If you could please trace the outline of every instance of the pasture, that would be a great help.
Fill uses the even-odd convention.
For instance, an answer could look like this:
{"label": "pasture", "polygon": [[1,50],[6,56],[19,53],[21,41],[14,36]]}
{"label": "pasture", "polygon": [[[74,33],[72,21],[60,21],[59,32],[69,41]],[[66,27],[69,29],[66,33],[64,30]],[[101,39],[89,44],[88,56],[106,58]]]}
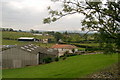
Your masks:
{"label": "pasture", "polygon": [[40,35],[42,36],[38,35],[40,36],[36,35],[31,34],[33,33],[27,32],[11,32],[5,31],[3,32],[2,33],[2,39],[6,39],[15,40],[19,38],[20,37],[34,37],[40,39],[53,38],[55,37],[49,36],[44,36]]}
{"label": "pasture", "polygon": [[54,37],[52,36],[46,36],[38,35],[40,36],[36,35],[31,34],[33,33],[25,32],[11,32],[6,31],[2,32],[2,45],[22,45],[29,44],[33,44],[44,47],[50,47],[55,43],[43,44],[45,43],[35,42],[26,42],[22,41],[24,42],[18,41],[16,40],[20,37],[34,37],[38,39],[45,39],[49,38],[54,40]]}
{"label": "pasture", "polygon": [[34,42],[23,42],[15,40],[3,40],[2,43],[2,45],[23,45],[32,44],[37,45],[43,47],[47,47],[48,48],[55,44],[56,43],[51,43],[45,44],[47,43]]}

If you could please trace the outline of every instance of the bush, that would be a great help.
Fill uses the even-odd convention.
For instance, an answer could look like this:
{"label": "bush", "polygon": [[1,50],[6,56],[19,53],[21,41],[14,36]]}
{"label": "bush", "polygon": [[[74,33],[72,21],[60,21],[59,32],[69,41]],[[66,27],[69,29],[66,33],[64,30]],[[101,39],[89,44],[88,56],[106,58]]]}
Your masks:
{"label": "bush", "polygon": [[86,51],[94,51],[103,50],[101,48],[97,47],[96,48],[94,47],[92,48],[86,48],[85,52]]}
{"label": "bush", "polygon": [[61,55],[60,58],[64,57],[64,55]]}
{"label": "bush", "polygon": [[46,63],[48,63],[52,62],[52,58],[49,57],[42,60]]}
{"label": "bush", "polygon": [[66,56],[68,57],[78,55],[76,54],[67,54]]}
{"label": "bush", "polygon": [[59,58],[57,57],[56,56],[55,61],[59,61]]}
{"label": "bush", "polygon": [[68,57],[63,57],[63,61],[64,60]]}

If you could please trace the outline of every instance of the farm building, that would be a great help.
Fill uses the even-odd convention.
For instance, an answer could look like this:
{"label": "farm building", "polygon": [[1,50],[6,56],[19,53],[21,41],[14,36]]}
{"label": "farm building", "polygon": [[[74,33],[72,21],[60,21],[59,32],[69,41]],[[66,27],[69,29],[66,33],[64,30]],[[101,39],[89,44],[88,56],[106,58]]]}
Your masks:
{"label": "farm building", "polygon": [[33,37],[22,37],[18,38],[18,41],[35,41],[37,40]]}
{"label": "farm building", "polygon": [[5,68],[19,68],[27,66],[36,65],[44,63],[43,59],[49,57],[53,59],[58,56],[58,51],[56,50],[49,50],[46,48],[41,47],[31,44],[30,45],[18,46],[13,47],[5,50],[1,52],[3,53],[1,53],[2,55],[2,67]]}
{"label": "farm building", "polygon": [[39,42],[44,43],[51,43],[51,39],[47,38],[49,39],[39,39]]}
{"label": "farm building", "polygon": [[60,56],[64,55],[64,54],[67,50],[69,53],[73,53],[72,49],[73,50],[74,49],[76,53],[78,51],[77,47],[73,45],[60,44],[55,44],[57,45],[53,45],[51,48],[55,50],[58,50],[59,53],[57,54]]}
{"label": "farm building", "polygon": [[18,38],[18,41],[35,41],[43,43],[50,43],[51,41],[51,39],[47,38],[49,39],[37,39],[33,37],[22,37]]}

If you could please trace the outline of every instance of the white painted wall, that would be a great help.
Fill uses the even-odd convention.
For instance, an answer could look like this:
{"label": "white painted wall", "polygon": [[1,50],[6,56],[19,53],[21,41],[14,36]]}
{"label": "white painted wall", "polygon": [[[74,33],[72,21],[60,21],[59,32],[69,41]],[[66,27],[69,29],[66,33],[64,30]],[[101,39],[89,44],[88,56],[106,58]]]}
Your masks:
{"label": "white painted wall", "polygon": [[[73,49],[63,49],[61,48],[57,49],[59,48],[54,48],[54,50],[58,50],[59,54],[58,52],[58,56],[60,56],[65,55],[63,54],[67,51],[69,51],[69,53],[73,53],[72,50]],[[77,50],[79,49],[75,49],[75,52],[79,51]]]}

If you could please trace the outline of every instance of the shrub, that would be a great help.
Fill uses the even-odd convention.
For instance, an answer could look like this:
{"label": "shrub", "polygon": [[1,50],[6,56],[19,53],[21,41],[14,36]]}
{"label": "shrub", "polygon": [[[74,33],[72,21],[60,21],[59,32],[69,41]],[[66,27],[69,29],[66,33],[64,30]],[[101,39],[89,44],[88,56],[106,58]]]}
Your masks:
{"label": "shrub", "polygon": [[63,57],[63,61],[64,60],[68,57]]}
{"label": "shrub", "polygon": [[86,48],[85,52],[86,51],[94,51],[103,50],[97,47],[96,48],[94,47],[92,48]]}
{"label": "shrub", "polygon": [[61,55],[60,58],[64,57],[64,55]]}
{"label": "shrub", "polygon": [[75,53],[75,49],[72,49],[72,52]]}
{"label": "shrub", "polygon": [[76,54],[66,54],[67,57],[78,55]]}
{"label": "shrub", "polygon": [[56,56],[55,61],[59,61],[59,58],[57,57]]}
{"label": "shrub", "polygon": [[52,58],[48,57],[49,58],[45,58],[42,60],[46,63],[48,63],[52,62]]}

